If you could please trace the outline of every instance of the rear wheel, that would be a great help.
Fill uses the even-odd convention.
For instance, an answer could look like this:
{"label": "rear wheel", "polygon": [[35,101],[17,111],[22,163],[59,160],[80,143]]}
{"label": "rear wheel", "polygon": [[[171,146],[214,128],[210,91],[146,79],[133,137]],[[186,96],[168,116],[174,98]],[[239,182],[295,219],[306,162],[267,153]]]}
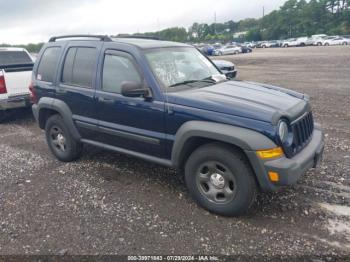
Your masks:
{"label": "rear wheel", "polygon": [[185,181],[190,193],[199,205],[210,211],[221,215],[230,216],[240,215],[246,212],[255,200],[257,192],[257,187],[253,173],[244,155],[240,152],[224,144],[218,143],[213,143],[200,147],[192,153],[185,165]]}
{"label": "rear wheel", "polygon": [[73,138],[60,115],[53,115],[47,120],[45,128],[47,142],[51,151],[55,156],[58,160],[65,162],[69,162],[74,160],[81,156],[82,148],[82,144]]}

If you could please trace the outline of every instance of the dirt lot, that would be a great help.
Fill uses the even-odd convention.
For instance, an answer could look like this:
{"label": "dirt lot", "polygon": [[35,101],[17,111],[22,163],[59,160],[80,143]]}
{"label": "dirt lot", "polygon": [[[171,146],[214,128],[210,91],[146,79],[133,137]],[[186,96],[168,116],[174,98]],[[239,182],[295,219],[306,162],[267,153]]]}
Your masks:
{"label": "dirt lot", "polygon": [[248,215],[237,218],[224,218],[211,214],[200,208],[190,199],[182,180],[174,171],[128,157],[86,146],[84,157],[77,162],[68,164],[57,162],[50,153],[44,139],[44,134],[36,125],[29,111],[19,111],[12,118],[0,126],[0,254],[203,254],[264,255],[273,257],[283,255],[350,256],[350,58],[350,47],[315,47],[311,48],[299,48],[255,50],[252,54],[232,56],[224,58],[234,61],[239,71],[239,79],[270,83],[310,94],[316,120],[323,125],[327,139],[323,165],[319,169],[310,171],[294,186],[277,193],[260,194],[257,202]]}

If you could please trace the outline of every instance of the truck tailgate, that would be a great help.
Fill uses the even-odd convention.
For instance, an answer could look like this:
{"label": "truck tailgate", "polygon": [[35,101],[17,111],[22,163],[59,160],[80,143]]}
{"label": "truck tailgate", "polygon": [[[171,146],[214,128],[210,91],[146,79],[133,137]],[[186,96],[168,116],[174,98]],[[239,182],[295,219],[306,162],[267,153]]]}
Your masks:
{"label": "truck tailgate", "polygon": [[21,94],[29,94],[29,83],[30,85],[32,71],[18,71],[16,72],[6,72],[5,75],[6,86],[8,94],[9,97]]}

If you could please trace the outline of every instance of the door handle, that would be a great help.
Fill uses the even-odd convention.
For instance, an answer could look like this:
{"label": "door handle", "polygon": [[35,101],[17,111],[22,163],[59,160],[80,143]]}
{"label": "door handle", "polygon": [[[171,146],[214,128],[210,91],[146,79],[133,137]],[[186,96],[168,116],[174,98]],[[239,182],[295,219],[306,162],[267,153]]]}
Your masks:
{"label": "door handle", "polygon": [[110,98],[100,97],[98,99],[99,102],[111,104],[114,103],[114,100]]}

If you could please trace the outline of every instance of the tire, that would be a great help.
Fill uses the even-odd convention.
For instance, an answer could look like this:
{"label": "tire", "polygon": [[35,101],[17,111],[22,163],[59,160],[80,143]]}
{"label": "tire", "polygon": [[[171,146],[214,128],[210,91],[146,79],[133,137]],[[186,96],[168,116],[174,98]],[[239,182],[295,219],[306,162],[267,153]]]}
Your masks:
{"label": "tire", "polygon": [[211,212],[225,216],[234,216],[241,215],[247,212],[256,199],[257,191],[257,186],[253,172],[248,162],[243,154],[227,145],[219,143],[212,143],[200,147],[191,154],[185,165],[185,181],[190,194],[199,205]]}
{"label": "tire", "polygon": [[329,46],[329,43],[325,43],[324,46]]}
{"label": "tire", "polygon": [[348,45],[348,43],[347,42],[343,42],[342,45]]}
{"label": "tire", "polygon": [[70,162],[80,157],[82,152],[83,147],[81,143],[75,140],[69,131],[60,115],[57,114],[50,117],[47,121],[45,127],[46,139],[50,149],[54,156],[59,160],[63,162]]}
{"label": "tire", "polygon": [[317,46],[322,46],[322,44],[323,43],[319,42],[318,41]]}
{"label": "tire", "polygon": [[221,52],[218,53],[220,57],[221,56],[224,54]]}
{"label": "tire", "polygon": [[285,44],[284,47],[287,48],[290,46],[287,44]]}

